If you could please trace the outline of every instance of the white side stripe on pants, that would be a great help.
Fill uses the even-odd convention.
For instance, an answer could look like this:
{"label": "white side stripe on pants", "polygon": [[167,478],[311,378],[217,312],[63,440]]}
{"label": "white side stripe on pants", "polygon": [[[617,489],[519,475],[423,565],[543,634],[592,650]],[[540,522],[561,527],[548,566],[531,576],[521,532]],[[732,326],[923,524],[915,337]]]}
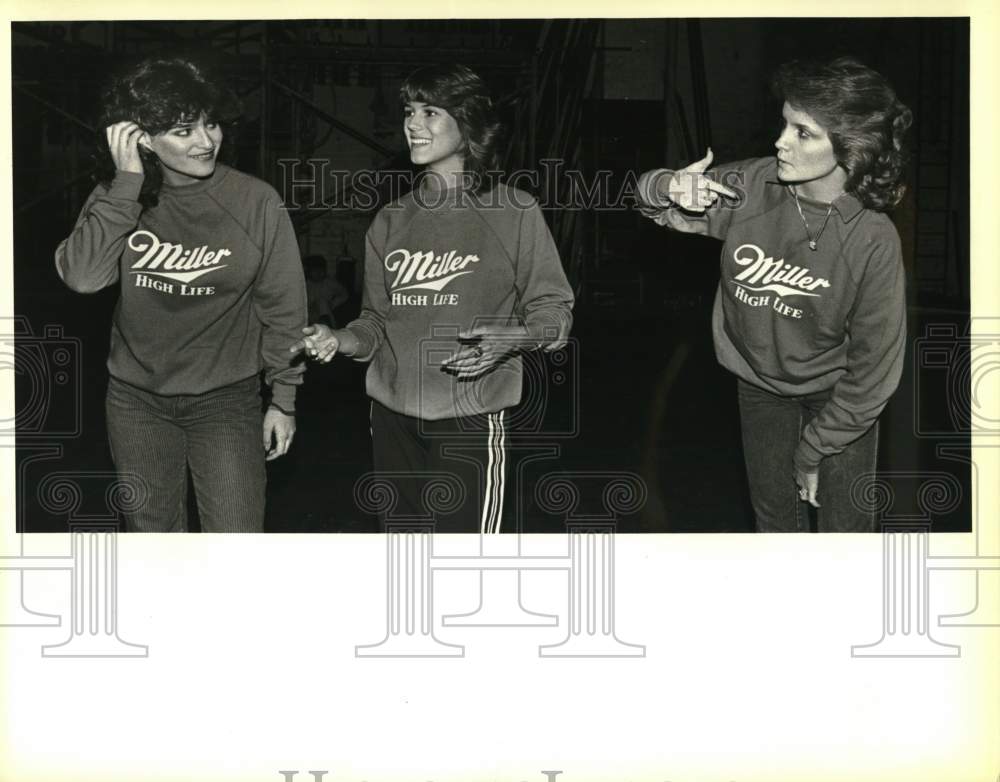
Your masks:
{"label": "white side stripe on pants", "polygon": [[499,533],[503,509],[504,491],[505,453],[505,436],[504,419],[505,411],[488,415],[488,457],[486,471],[486,480],[481,521],[481,533]]}

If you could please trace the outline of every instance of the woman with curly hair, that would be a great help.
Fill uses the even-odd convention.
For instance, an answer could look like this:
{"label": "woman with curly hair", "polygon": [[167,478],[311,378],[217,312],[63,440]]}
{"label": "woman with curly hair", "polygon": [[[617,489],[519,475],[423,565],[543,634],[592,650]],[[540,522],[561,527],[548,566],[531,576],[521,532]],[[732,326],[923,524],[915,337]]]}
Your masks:
{"label": "woman with curly hair", "polygon": [[[105,167],[73,230],[56,250],[56,269],[72,290],[87,294],[118,283],[121,291],[112,322],[106,414],[112,456],[119,473],[132,475],[145,486],[146,503],[127,520],[130,530],[165,532],[186,530],[187,473],[190,468],[203,531],[261,531],[264,517],[265,461],[285,454],[295,430],[294,399],[303,368],[291,365],[286,347],[305,323],[304,281],[294,231],[276,192],[263,182],[218,162],[225,131],[239,116],[234,95],[192,60],[147,59],[113,80],[104,98],[102,159]],[[271,391],[267,412],[262,412],[258,374],[262,368]]]}
{"label": "woman with curly hair", "polygon": [[883,76],[848,57],[826,63],[790,62],[777,70],[771,85],[782,106],[784,126],[775,144],[777,156],[739,162],[707,175],[713,154],[678,171],[653,170],[639,178],[641,211],[664,227],[723,239],[720,282],[712,315],[717,360],[737,376],[744,453],[758,531],[808,531],[804,502],[818,508],[819,531],[873,531],[874,513],[852,501],[852,481],[876,469],[878,417],[899,383],[904,357],[906,309],[904,272],[899,236],[885,212],[898,204],[904,194],[905,136],[913,118]]}
{"label": "woman with curly hair", "polygon": [[500,127],[485,84],[477,74],[460,64],[420,68],[402,84],[403,127],[412,162],[424,167],[413,191],[380,210],[367,233],[363,307],[359,318],[338,331],[313,323],[293,348],[326,363],[337,353],[371,363],[367,373],[367,391],[372,400],[371,422],[375,470],[394,482],[400,495],[392,515],[414,517],[428,514],[422,495],[434,473],[446,472],[460,476],[466,498],[455,513],[438,519],[438,531],[498,532],[502,522],[508,420],[505,412],[520,401],[522,386],[521,352],[556,349],[564,344],[570,328],[573,298],[554,243],[538,204],[528,194],[495,181],[496,149]]}

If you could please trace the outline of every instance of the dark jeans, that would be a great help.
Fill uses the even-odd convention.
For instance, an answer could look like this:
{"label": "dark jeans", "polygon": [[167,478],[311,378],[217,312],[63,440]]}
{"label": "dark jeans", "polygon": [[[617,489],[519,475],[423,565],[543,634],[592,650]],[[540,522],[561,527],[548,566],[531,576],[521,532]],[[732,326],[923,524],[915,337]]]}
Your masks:
{"label": "dark jeans", "polygon": [[[398,500],[391,512],[379,515],[382,522],[405,518],[434,518],[436,532],[459,533],[493,533],[502,531],[504,515],[507,440],[505,412],[429,421],[399,414],[374,401],[371,410],[374,471],[383,475],[396,489]],[[459,485],[458,491],[432,491],[436,474],[445,481],[457,478]],[[443,499],[446,510],[436,512],[429,505],[441,505]],[[454,502],[446,499],[449,495],[455,498]]]}
{"label": "dark jeans", "polygon": [[260,532],[263,528],[266,478],[262,437],[262,417],[258,378],[254,377],[198,395],[161,396],[129,385],[111,376],[106,401],[107,422],[112,456],[118,472],[140,475],[148,490],[148,500],[126,519],[129,530],[145,532],[186,532],[187,471],[190,467],[203,532]]}
{"label": "dark jeans", "polygon": [[[794,477],[793,457],[803,430],[829,399],[830,391],[799,397],[784,397],[771,394],[739,379],[738,390],[744,452],[751,496],[758,532],[786,532],[809,531],[808,504],[800,500]],[[851,485],[858,477],[875,472],[878,437],[876,424],[839,454],[824,458],[820,465],[817,500],[821,506],[817,512],[819,532],[875,532],[875,513],[852,500]]]}

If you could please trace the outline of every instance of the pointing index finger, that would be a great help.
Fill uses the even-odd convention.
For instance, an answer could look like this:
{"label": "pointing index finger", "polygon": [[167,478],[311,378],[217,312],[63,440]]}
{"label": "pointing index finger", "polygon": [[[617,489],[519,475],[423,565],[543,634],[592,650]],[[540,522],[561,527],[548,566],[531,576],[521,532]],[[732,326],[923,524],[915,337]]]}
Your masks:
{"label": "pointing index finger", "polygon": [[725,196],[732,198],[739,198],[739,194],[733,190],[720,183],[706,177],[705,182],[705,187],[710,190]]}

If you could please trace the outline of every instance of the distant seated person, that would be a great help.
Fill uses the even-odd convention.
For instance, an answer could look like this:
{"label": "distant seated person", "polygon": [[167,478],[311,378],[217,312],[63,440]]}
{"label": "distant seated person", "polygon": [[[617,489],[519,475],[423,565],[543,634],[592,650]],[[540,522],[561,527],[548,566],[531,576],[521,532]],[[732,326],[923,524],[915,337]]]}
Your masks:
{"label": "distant seated person", "polygon": [[333,328],[337,327],[334,310],[349,299],[348,291],[335,277],[328,274],[326,258],[321,255],[309,255],[303,261],[306,281],[309,323],[321,322]]}

